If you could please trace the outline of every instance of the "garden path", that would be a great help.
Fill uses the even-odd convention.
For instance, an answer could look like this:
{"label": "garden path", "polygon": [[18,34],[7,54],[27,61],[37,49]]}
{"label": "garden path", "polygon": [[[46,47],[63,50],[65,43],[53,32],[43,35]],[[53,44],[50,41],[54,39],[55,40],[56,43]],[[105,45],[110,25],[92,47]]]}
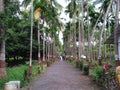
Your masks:
{"label": "garden path", "polygon": [[29,87],[30,89],[28,90],[102,90],[104,89],[99,89],[101,88],[97,86],[87,75],[83,75],[81,71],[80,73],[80,70],[71,65],[70,66],[67,62],[63,61],[56,61],[54,64],[47,68],[46,72],[42,74],[38,75],[37,79],[36,77],[30,84]]}

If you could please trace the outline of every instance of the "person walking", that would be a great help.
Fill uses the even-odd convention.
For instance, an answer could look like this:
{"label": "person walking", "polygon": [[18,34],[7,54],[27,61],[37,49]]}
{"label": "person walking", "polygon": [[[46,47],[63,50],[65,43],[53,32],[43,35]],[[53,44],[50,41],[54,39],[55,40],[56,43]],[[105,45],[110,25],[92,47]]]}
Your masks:
{"label": "person walking", "polygon": [[58,60],[60,61],[64,61],[63,60],[62,56],[58,56]]}

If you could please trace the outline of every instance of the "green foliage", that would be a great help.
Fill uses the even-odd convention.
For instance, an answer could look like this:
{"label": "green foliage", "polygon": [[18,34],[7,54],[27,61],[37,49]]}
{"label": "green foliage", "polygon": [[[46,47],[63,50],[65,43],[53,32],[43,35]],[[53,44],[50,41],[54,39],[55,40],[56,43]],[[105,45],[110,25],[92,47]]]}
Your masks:
{"label": "green foliage", "polygon": [[50,60],[48,61],[47,62],[47,67],[49,67],[52,63],[52,61]]}
{"label": "green foliage", "polygon": [[107,72],[108,75],[111,76],[115,76],[116,72],[115,70],[111,69],[110,68]]}
{"label": "green foliage", "polygon": [[[3,90],[4,86],[4,84],[10,81],[19,80],[20,82],[21,87],[25,86],[28,82],[29,80],[29,76],[27,75],[28,73],[28,65],[22,65],[20,66],[13,67],[11,68],[7,68],[7,76],[6,76],[2,78],[0,78],[0,90]],[[34,63],[32,67],[32,77],[35,77],[38,73],[43,72],[44,72],[45,68],[45,64],[41,64],[39,69],[39,66]],[[26,74],[25,72],[26,70]]]}
{"label": "green foliage", "polygon": [[96,67],[98,65],[98,61],[94,61],[93,59],[92,63],[92,67]]}
{"label": "green foliage", "polygon": [[23,65],[21,66],[9,68],[7,68],[7,76],[2,78],[0,78],[0,90],[3,90],[4,84],[7,82],[15,80],[20,80],[21,84],[21,86],[25,85],[26,83],[26,81],[24,81],[24,76],[23,78],[24,70],[26,70],[27,66]]}
{"label": "green foliage", "polygon": [[[36,76],[39,72],[38,67],[38,65],[33,65],[32,70],[32,76]],[[40,68],[40,70],[41,70],[41,69]]]}
{"label": "green foliage", "polygon": [[73,58],[66,58],[67,62],[72,65],[75,65],[76,63],[76,61],[74,60],[71,59]]}
{"label": "green foliage", "polygon": [[92,68],[91,74],[94,78],[99,79],[103,76],[103,67],[102,66],[99,66],[95,67],[93,70]]}
{"label": "green foliage", "polygon": [[79,61],[79,66],[80,70],[83,70],[83,62],[81,61]]}
{"label": "green foliage", "polygon": [[84,64],[83,67],[84,74],[87,75],[89,74],[89,68],[88,64]]}
{"label": "green foliage", "polygon": [[[20,11],[20,5],[19,0],[5,0],[4,3],[4,12],[0,13],[0,27],[4,29],[5,30],[5,34],[4,36],[0,36],[0,41],[4,39],[6,40],[6,50],[7,64],[11,58],[12,58],[17,61],[19,59],[16,57],[22,57],[23,60],[20,62],[23,62],[29,58],[29,54],[30,34],[30,11],[28,10]],[[53,40],[54,38],[55,42],[55,45],[59,47],[61,49],[62,46],[59,40],[59,35],[55,33],[59,30],[60,30],[62,24],[61,23],[57,16],[59,14],[58,12],[58,8],[60,8],[60,6],[55,0],[51,0],[49,3],[48,0],[34,0],[34,9],[39,8],[39,7],[42,8],[41,15],[41,19],[43,19],[45,17],[44,21],[49,25],[49,27],[47,31],[47,33],[49,33]],[[37,21],[36,21],[32,24],[34,24],[33,29],[33,58],[36,59],[37,55],[38,46],[37,39]],[[31,2],[30,0],[24,0],[22,4],[22,5],[27,7]],[[40,48],[42,52],[42,50],[44,48]],[[42,29],[41,26],[40,29]],[[54,7],[57,6],[59,7]],[[42,44],[44,43],[40,43]],[[44,45],[40,45],[42,46]]]}

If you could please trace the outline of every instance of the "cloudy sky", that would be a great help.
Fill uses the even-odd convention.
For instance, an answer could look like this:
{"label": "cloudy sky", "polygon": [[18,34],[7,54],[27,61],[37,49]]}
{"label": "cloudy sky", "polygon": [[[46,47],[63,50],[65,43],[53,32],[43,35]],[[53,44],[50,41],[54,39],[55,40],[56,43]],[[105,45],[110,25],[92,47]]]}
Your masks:
{"label": "cloudy sky", "polygon": [[64,1],[66,0],[57,0],[57,2],[63,6],[63,9],[61,14],[60,17],[66,19],[61,21],[65,22],[69,20],[69,16],[64,13],[65,9],[65,8],[68,4],[69,3]]}

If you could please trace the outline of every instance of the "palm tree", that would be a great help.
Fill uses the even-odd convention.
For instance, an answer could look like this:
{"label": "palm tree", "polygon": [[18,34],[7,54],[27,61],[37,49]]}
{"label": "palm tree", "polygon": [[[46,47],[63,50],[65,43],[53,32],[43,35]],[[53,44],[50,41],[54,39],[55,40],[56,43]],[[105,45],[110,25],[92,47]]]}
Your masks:
{"label": "palm tree", "polygon": [[[76,47],[77,49],[76,44],[76,24],[77,10],[77,5],[76,0],[71,0],[72,1],[68,4],[67,8],[66,13],[68,13],[71,20],[70,31],[70,39],[69,37],[70,41],[69,39],[70,43],[70,45],[71,47],[70,46],[71,50],[70,48],[71,52],[71,55],[73,55],[74,59],[77,55],[77,51]],[[69,0],[68,0],[68,1],[69,1]]]}
{"label": "palm tree", "polygon": [[[29,65],[31,68],[32,64],[32,40],[33,26],[33,11],[37,9],[37,8],[41,8],[42,9],[41,16],[41,17],[44,21],[45,22],[49,22],[51,19],[53,24],[53,21],[55,25],[55,22],[56,22],[57,25],[58,23],[56,21],[60,21],[58,19],[56,20],[57,12],[58,9],[54,7],[54,5],[59,7],[60,9],[60,5],[55,1],[57,0],[48,0],[50,1],[46,0],[32,0],[32,2],[29,0],[24,0],[23,3],[23,4],[26,8],[30,3],[32,3],[31,16],[31,35],[30,39],[31,37],[30,42],[31,40],[30,46],[31,44],[30,49],[30,65]],[[43,47],[44,47],[44,39],[43,41]],[[43,54],[43,58],[43,60],[45,55]],[[44,54],[44,48],[43,48],[43,52]],[[58,30],[56,28],[53,29]],[[56,32],[55,30],[54,34]],[[45,20],[44,18],[45,16]],[[31,73],[31,70],[30,71]]]}
{"label": "palm tree", "polygon": [[88,29],[87,34],[87,40],[89,47],[88,45],[88,50],[87,54],[88,56],[88,60],[91,61],[91,52],[92,54],[91,49],[90,43],[91,45],[90,36],[90,26],[89,21],[90,23],[89,18],[89,8],[88,1],[86,6],[87,8],[86,7],[87,11],[87,23],[88,27],[87,31]]}
{"label": "palm tree", "polygon": [[70,27],[70,22],[69,22],[65,25],[65,29],[63,33],[64,46],[65,53],[66,55],[70,55],[70,45],[69,47],[70,43],[70,31],[69,33]]}
{"label": "palm tree", "polygon": [[[79,56],[78,54],[79,60],[80,58],[82,53],[82,49],[81,42],[82,44],[81,39],[81,31],[80,24],[81,26],[80,19],[78,19],[78,24],[79,36],[78,40],[79,42],[79,49],[78,47],[79,51],[78,50],[79,54],[78,52]],[[78,12],[79,16],[78,14],[78,18],[80,18],[79,14],[80,16],[79,12],[80,14],[80,1],[79,3],[78,6],[79,4],[78,10],[79,8]]]}
{"label": "palm tree", "polygon": [[81,4],[82,12],[81,11],[82,15],[81,19],[82,17],[81,24],[81,35],[82,47],[82,54],[86,54],[84,52],[85,47],[84,46],[85,42],[84,41],[84,0],[81,0]]}
{"label": "palm tree", "polygon": [[[1,38],[0,41],[0,77],[2,77],[6,75],[6,71],[5,58],[5,41],[3,37],[2,40]],[[2,0],[0,0],[0,12],[1,14],[4,10],[4,1]],[[2,37],[4,36],[4,31],[2,27],[0,27],[0,37]]]}
{"label": "palm tree", "polygon": [[[39,65],[41,61],[40,58],[41,60],[40,51],[40,17],[38,19],[38,63]],[[40,16],[40,12],[39,15]]]}
{"label": "palm tree", "polygon": [[109,12],[110,10],[110,8],[112,4],[113,0],[111,0],[105,14],[104,18],[103,27],[102,25],[102,30],[100,31],[99,44],[98,56],[99,64],[101,64],[101,50],[102,40],[103,32],[105,28],[106,24],[106,20]]}

